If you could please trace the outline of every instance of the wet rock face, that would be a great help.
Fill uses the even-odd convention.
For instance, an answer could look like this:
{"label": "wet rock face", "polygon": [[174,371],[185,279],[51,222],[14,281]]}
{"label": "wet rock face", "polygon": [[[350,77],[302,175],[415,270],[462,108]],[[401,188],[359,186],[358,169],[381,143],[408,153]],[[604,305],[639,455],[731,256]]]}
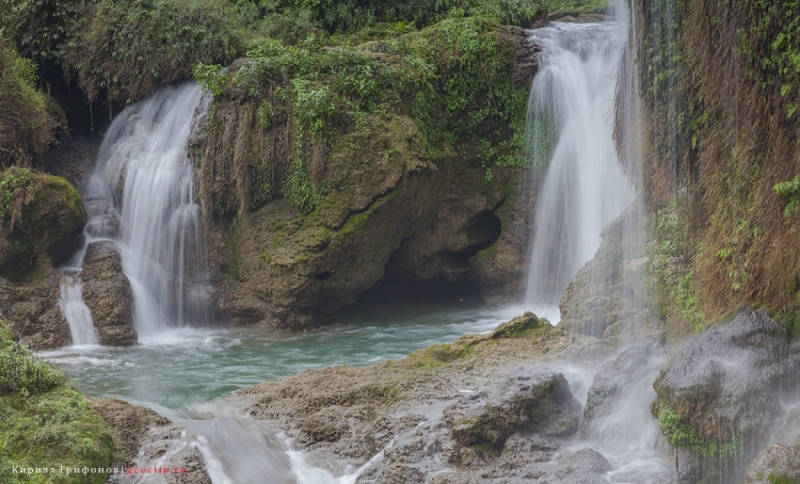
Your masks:
{"label": "wet rock face", "polygon": [[622,333],[627,337],[635,336],[631,332],[640,326],[637,322],[644,321],[645,315],[644,301],[645,273],[647,258],[642,249],[645,245],[642,228],[638,222],[644,215],[641,204],[635,203],[604,229],[601,235],[603,240],[593,259],[584,266],[570,282],[559,303],[562,325],[570,331],[606,339],[618,336]]}
{"label": "wet rock face", "polygon": [[746,470],[744,484],[791,484],[800,482],[800,438],[798,438],[791,447],[779,444],[773,444],[761,452]]}
{"label": "wet rock face", "polygon": [[624,403],[622,400],[631,392],[635,390],[636,385],[648,374],[649,361],[653,356],[654,348],[645,344],[640,344],[629,347],[621,353],[616,358],[605,363],[596,375],[587,395],[587,400],[584,410],[584,416],[582,427],[584,433],[592,433],[592,424],[595,420],[614,415]]}
{"label": "wet rock face", "polygon": [[60,297],[60,275],[48,262],[46,267],[40,267],[37,272],[41,273],[36,280],[17,285],[0,278],[0,313],[5,323],[22,343],[34,350],[43,350],[54,349],[71,344],[71,336],[68,323],[64,317],[58,304]]}
{"label": "wet rock face", "polygon": [[533,370],[516,370],[501,388],[490,393],[483,392],[466,398],[445,410],[444,419],[451,428],[452,437],[463,447],[474,447],[486,450],[501,450],[507,439],[514,433],[527,430],[548,435],[566,435],[575,431],[578,425],[581,405],[570,393],[568,383],[562,374],[547,369]]}
{"label": "wet rock face", "polygon": [[[752,457],[764,443],[782,410],[779,399],[786,393],[793,391],[800,373],[800,345],[793,343],[785,327],[762,310],[741,312],[731,323],[714,326],[689,341],[662,370],[653,384],[657,396],[651,407],[653,417],[672,415],[673,424],[694,435],[693,443],[685,443],[696,451],[704,449],[704,443],[716,442],[722,445],[737,440],[743,448],[744,458]],[[662,421],[662,429],[669,441],[672,428],[666,428]]]}
{"label": "wet rock face", "polygon": [[84,268],[80,275],[84,285],[84,302],[90,310],[99,338],[100,344],[108,346],[128,346],[137,343],[137,335],[133,327],[132,306],[132,294],[129,280],[122,271],[121,257],[114,242],[96,242],[89,245],[85,258]]}

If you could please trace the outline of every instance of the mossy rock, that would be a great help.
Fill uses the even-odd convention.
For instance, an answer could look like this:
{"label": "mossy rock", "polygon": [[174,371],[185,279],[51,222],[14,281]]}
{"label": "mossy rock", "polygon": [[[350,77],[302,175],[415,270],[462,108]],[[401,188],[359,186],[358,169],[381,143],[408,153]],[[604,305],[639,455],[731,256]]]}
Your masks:
{"label": "mossy rock", "polygon": [[25,279],[35,267],[40,257],[61,258],[75,249],[82,228],[86,222],[86,214],[79,194],[71,184],[63,178],[20,167],[11,167],[0,173],[0,224],[2,228],[0,235],[0,276],[13,280]]}
{"label": "mossy rock", "polygon": [[[101,417],[91,409],[88,401],[75,390],[74,384],[59,371],[18,345],[13,339],[11,332],[0,323],[0,436],[0,482],[11,484],[34,483],[83,483],[100,484],[108,478],[105,470],[111,466],[114,446],[108,427]],[[96,469],[91,473],[76,475],[66,473],[66,467]],[[30,469],[31,474],[14,473],[14,467]],[[41,473],[44,468],[48,473]]]}

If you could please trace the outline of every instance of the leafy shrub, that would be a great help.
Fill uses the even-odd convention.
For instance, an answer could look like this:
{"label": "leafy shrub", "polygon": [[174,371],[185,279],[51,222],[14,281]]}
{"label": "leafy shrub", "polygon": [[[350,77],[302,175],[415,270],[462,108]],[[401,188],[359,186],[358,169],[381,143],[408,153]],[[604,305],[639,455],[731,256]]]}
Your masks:
{"label": "leafy shrub", "polygon": [[150,95],[159,87],[191,76],[193,67],[199,64],[229,63],[235,56],[240,44],[240,31],[248,17],[247,12],[237,8],[224,0],[118,0],[86,5],[81,9],[84,16],[91,19],[85,26],[70,36],[70,44],[64,55],[64,69],[77,74],[79,84],[91,101],[97,99],[100,93],[105,92],[108,101],[125,104]]}

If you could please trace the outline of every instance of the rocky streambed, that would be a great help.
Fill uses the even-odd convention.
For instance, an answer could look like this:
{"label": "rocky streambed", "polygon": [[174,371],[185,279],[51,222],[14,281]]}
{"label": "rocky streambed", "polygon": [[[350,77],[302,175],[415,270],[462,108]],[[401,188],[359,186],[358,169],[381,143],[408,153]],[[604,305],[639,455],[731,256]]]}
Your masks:
{"label": "rocky streambed", "polygon": [[[475,483],[740,482],[755,483],[794,482],[798,479],[797,412],[798,343],[793,343],[785,327],[763,311],[745,310],[729,323],[716,325],[678,347],[609,339],[603,340],[569,332],[527,313],[486,334],[465,336],[450,344],[431,345],[404,358],[365,366],[334,365],[245,388],[216,401],[195,407],[187,418],[155,422],[135,461],[142,464],[174,459],[204,459],[209,481],[260,482],[267,473],[273,482],[322,483]],[[143,411],[116,401],[93,401],[93,405],[114,428],[129,428],[125,415]],[[250,444],[227,448],[242,439]],[[117,448],[129,449],[129,439]]]}

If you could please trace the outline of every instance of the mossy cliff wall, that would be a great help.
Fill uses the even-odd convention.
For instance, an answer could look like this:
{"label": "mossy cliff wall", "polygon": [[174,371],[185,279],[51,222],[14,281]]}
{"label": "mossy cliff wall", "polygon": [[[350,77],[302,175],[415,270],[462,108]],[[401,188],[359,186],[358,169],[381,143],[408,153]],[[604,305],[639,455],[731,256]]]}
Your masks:
{"label": "mossy cliff wall", "polygon": [[300,328],[323,323],[390,271],[395,277],[423,290],[438,285],[432,281],[469,282],[481,289],[486,301],[516,299],[525,254],[527,214],[534,199],[525,193],[524,148],[527,92],[536,67],[536,52],[521,29],[502,26],[486,18],[454,16],[419,32],[386,31],[364,41],[362,33],[323,44],[312,39],[292,47],[271,39],[257,45],[225,71],[202,65],[194,72],[197,79],[216,94],[200,136],[191,143],[199,168],[202,202],[209,222],[213,267],[219,275],[219,306],[241,324],[260,323],[272,327]]}
{"label": "mossy cliff wall", "polygon": [[646,199],[661,233],[654,246],[665,248],[680,266],[682,290],[666,293],[659,303],[677,325],[689,315],[689,328],[720,318],[744,303],[759,303],[784,314],[800,310],[800,211],[797,204],[797,178],[800,173],[800,76],[800,32],[796,20],[800,14],[800,1],[772,2],[749,0],[733,3],[714,0],[660,0],[653,2],[636,1],[639,89],[645,103],[646,119],[643,179]]}

